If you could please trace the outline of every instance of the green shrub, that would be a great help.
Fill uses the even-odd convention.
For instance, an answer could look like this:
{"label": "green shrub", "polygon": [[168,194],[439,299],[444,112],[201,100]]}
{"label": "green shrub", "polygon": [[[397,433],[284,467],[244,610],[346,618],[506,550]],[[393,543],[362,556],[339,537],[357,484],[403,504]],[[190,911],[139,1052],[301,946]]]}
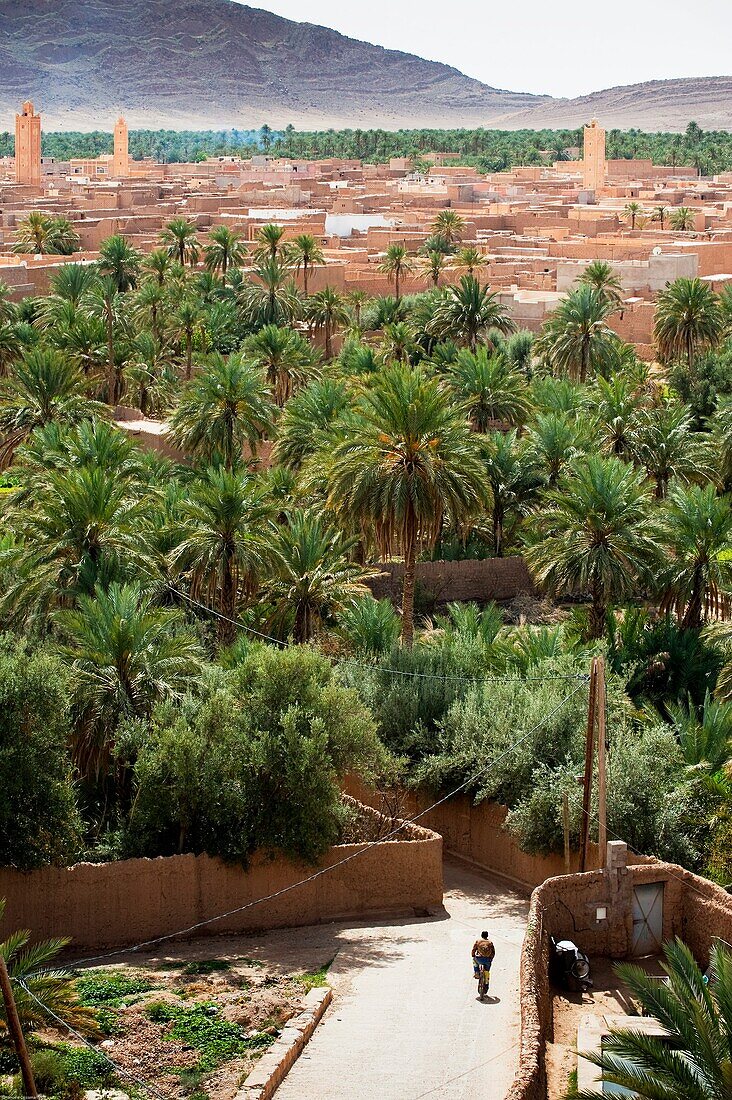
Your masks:
{"label": "green shrub", "polygon": [[194,1069],[198,1073],[211,1071],[223,1062],[249,1050],[254,1050],[272,1043],[272,1036],[260,1033],[248,1039],[241,1027],[222,1018],[216,1006],[209,1003],[196,1004],[190,1007],[180,1007],[162,1002],[157,1002],[146,1007],[146,1016],[155,1023],[173,1024],[165,1031],[164,1038],[171,1040],[178,1040],[200,1052],[200,1058]]}
{"label": "green shrub", "polygon": [[329,660],[305,647],[282,650],[257,645],[231,671],[218,673],[203,684],[200,696],[186,698],[181,706],[163,705],[154,712],[151,723],[130,729],[126,749],[136,755],[134,766],[135,796],[129,826],[129,846],[134,853],[154,855],[176,851],[206,852],[233,861],[245,861],[255,849],[279,849],[291,856],[313,861],[339,837],[342,817],[341,779],[349,771],[371,776],[385,757],[369,715],[355,694],[336,681]]}
{"label": "green shrub", "polygon": [[20,641],[7,634],[0,637],[0,786],[4,795],[0,799],[0,865],[13,866],[24,870],[50,863],[65,863],[73,860],[81,847],[81,821],[77,806],[69,752],[72,730],[69,714],[69,691],[67,674],[60,662],[40,647],[32,652]]}

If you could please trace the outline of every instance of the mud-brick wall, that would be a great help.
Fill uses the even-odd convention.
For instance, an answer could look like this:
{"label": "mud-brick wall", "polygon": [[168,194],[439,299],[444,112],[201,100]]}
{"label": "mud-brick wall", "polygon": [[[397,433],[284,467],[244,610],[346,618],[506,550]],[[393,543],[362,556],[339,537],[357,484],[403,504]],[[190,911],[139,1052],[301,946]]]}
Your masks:
{"label": "mud-brick wall", "polygon": [[[675,865],[647,860],[642,864],[549,879],[534,891],[522,954],[520,981],[521,1001],[521,1029],[519,1070],[507,1100],[546,1100],[545,1044],[552,1039],[552,1004],[548,973],[549,936],[572,938],[588,954],[622,958],[630,954],[632,947],[632,900],[634,887],[641,883],[664,882],[663,919],[663,940],[678,936],[687,943],[702,967],[708,962],[710,947],[716,937],[732,943],[732,898],[716,885]],[[597,921],[597,909],[607,907],[608,920]]]}
{"label": "mud-brick wall", "polygon": [[[520,594],[534,592],[534,583],[525,561],[520,555],[511,557],[447,562],[421,562],[417,564],[416,575],[417,584],[438,603],[472,600],[482,602],[493,600],[510,600]],[[376,598],[398,599],[401,594],[404,566],[400,561],[375,565],[381,574],[366,582]]]}
{"label": "mud-brick wall", "polygon": [[[484,801],[476,805],[470,796],[458,795],[420,817],[419,823],[441,835],[447,851],[530,888],[536,887],[548,878],[564,874],[564,861],[561,855],[532,855],[522,851],[514,837],[504,828],[508,809],[496,802]],[[410,819],[420,813],[436,800],[434,793],[426,790],[404,791],[398,798],[399,814]],[[357,778],[349,777],[346,788],[350,794],[384,814],[393,797],[385,798],[380,792],[368,789]],[[597,866],[597,846],[591,843],[588,855],[590,866]],[[571,852],[571,866],[574,871],[578,865],[578,852]]]}
{"label": "mud-brick wall", "polygon": [[[27,873],[0,869],[0,897],[7,899],[3,931],[19,927],[30,928],[33,939],[69,935],[75,947],[101,948],[125,945],[172,933],[279,891],[312,874],[314,867],[257,854],[247,869],[205,855],[187,855],[43,869]],[[432,907],[442,904],[442,839],[435,834],[415,826],[407,832],[409,839],[381,844],[329,872],[270,901],[214,922],[196,934],[235,933],[279,927],[307,925],[340,918],[361,918],[374,914]],[[363,844],[331,847],[319,866],[331,866],[363,848]]]}

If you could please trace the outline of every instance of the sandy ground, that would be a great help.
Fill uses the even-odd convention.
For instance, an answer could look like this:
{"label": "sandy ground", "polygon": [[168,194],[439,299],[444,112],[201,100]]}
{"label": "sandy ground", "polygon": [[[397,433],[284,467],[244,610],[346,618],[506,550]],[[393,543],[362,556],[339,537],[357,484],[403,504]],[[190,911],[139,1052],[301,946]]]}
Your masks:
{"label": "sandy ground", "polygon": [[[289,935],[292,949],[307,939],[312,947],[319,941],[326,953],[337,954],[329,975],[335,999],[321,1025],[276,1095],[277,1100],[413,1100],[429,1097],[447,1100],[503,1100],[510,1086],[517,1066],[519,1027],[519,964],[529,900],[500,881],[454,862],[445,864],[445,909],[431,917],[387,921],[371,927],[331,926],[292,931]],[[473,940],[487,927],[497,947],[489,998],[478,1002],[469,955]]]}

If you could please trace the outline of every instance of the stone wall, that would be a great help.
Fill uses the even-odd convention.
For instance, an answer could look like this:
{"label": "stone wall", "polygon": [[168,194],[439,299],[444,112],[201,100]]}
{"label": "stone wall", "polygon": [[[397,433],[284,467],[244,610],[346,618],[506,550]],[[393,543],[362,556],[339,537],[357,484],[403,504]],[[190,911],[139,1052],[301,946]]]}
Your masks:
{"label": "stone wall", "polygon": [[[84,863],[62,868],[50,867],[27,873],[0,868],[0,896],[6,899],[4,931],[20,927],[30,929],[33,939],[69,935],[75,947],[102,948],[126,945],[175,932],[277,892],[312,874],[315,868],[280,857],[256,854],[247,869],[204,855],[186,855],[100,864]],[[275,899],[215,921],[195,934],[237,933],[280,927],[307,925],[341,918],[360,919],[369,915],[440,906],[442,902],[442,839],[430,831],[411,824],[400,834],[401,839],[365,849],[360,856]],[[331,867],[364,848],[363,843],[331,847],[318,866]]]}
{"label": "stone wall", "polygon": [[[588,954],[620,959],[631,955],[633,933],[632,906],[633,888],[640,883],[664,882],[663,917],[663,940],[678,936],[687,943],[702,967],[707,964],[710,950],[715,937],[732,943],[732,898],[720,887],[678,866],[647,859],[641,864],[626,867],[624,855],[616,861],[611,851],[607,869],[549,879],[533,892],[521,963],[521,1030],[519,1070],[507,1100],[546,1100],[545,1043],[552,1038],[552,997],[548,975],[549,937],[573,939]],[[597,920],[597,907],[607,908],[607,920]]]}
{"label": "stone wall", "polygon": [[[522,556],[476,560],[424,562],[418,563],[416,573],[417,585],[438,603],[473,600],[481,602],[509,600],[521,594],[534,592],[534,582]],[[366,582],[375,597],[398,600],[401,595],[404,567],[402,561],[376,564],[381,574]]]}

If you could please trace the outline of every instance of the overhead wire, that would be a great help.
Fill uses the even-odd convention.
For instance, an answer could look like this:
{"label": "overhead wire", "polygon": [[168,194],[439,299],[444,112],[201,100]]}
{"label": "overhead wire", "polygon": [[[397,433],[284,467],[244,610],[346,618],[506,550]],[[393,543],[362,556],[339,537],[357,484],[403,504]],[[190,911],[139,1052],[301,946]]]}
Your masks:
{"label": "overhead wire", "polygon": [[182,929],[110,951],[72,961],[71,965],[75,968],[89,965],[156,946],[183,936],[188,936],[217,922],[239,914],[259,905],[267,903],[310,883],[355,860],[374,848],[389,842],[402,831],[439,807],[453,797],[479,781],[531,737],[572,699],[582,691],[586,684],[582,683],[562,699],[547,713],[542,716],[528,731],[501,754],[430,805],[408,818],[401,820],[399,824],[383,837],[364,843],[357,851],[352,852],[335,862],[319,869],[308,876],[264,896],[192,924]]}

